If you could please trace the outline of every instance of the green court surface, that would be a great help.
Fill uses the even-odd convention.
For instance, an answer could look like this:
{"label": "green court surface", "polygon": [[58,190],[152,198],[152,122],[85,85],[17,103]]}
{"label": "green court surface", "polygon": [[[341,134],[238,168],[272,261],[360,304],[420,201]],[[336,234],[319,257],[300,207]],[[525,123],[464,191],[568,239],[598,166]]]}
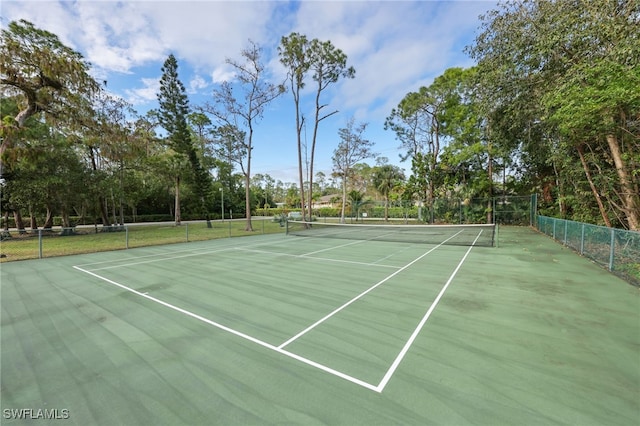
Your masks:
{"label": "green court surface", "polygon": [[518,425],[563,424],[586,425],[638,425],[640,421],[640,290],[529,228],[501,227],[497,247],[484,247],[262,235],[1,264],[1,404],[3,425],[42,424],[109,425],[249,424]]}

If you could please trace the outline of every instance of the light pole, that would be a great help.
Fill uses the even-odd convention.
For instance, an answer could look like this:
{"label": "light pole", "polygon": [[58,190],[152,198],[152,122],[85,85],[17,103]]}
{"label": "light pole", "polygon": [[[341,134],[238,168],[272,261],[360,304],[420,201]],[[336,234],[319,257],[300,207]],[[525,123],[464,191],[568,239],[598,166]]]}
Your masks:
{"label": "light pole", "polygon": [[219,189],[221,193],[221,212],[222,220],[224,223],[224,192],[222,187]]}

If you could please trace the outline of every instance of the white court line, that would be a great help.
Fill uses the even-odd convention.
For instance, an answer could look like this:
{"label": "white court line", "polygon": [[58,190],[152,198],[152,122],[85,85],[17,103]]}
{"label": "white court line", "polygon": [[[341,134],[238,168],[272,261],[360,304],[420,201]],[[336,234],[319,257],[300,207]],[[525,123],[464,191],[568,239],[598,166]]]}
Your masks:
{"label": "white court line", "polygon": [[262,250],[247,249],[240,247],[235,247],[234,250],[259,253],[263,254],[267,254],[275,256],[283,256],[299,258],[308,259],[308,260],[324,262],[332,262],[353,264],[376,267],[383,268],[399,269],[400,267],[389,265],[383,265],[375,263],[371,263],[351,261],[336,259],[325,258],[317,257],[312,257],[307,254],[298,255],[294,254],[277,252]]}
{"label": "white court line", "polygon": [[159,262],[184,258],[204,255],[221,252],[234,250],[233,246],[232,248],[224,248],[202,252],[196,253],[192,253],[178,256],[174,256],[161,258],[151,259],[135,262],[124,263],[92,269],[90,271],[98,271],[138,265]]}
{"label": "white court line", "polygon": [[407,246],[401,250],[395,251],[386,256],[383,257],[372,263],[374,264],[378,264],[378,263],[383,261],[405,251],[410,249],[411,247],[412,246]]}
{"label": "white court line", "polygon": [[339,312],[364,296],[393,277],[409,267],[444,244],[449,240],[457,236],[461,231],[453,235],[409,263],[375,284],[371,287],[350,300],[344,304],[317,321],[294,336],[277,347],[279,348],[283,348],[308,332],[314,328]]}
{"label": "white court line", "polygon": [[[383,237],[387,235],[393,235],[393,233],[383,234],[367,239],[359,239],[359,240],[344,244],[330,247],[307,253],[302,254],[301,256],[308,256],[319,253],[336,249],[356,244],[360,244],[372,241],[377,241],[377,239]],[[313,237],[306,237],[308,238],[314,238]],[[358,232],[354,230],[353,232]]]}
{"label": "white court line", "polygon": [[[149,255],[132,258],[132,260],[143,259],[147,259],[139,262],[120,263],[115,265],[92,269],[92,271],[97,271],[122,267],[131,266],[142,264],[158,262],[196,256],[207,255],[209,254],[235,250],[239,248],[248,247],[256,247],[264,245],[278,244],[284,241],[273,241],[271,242],[267,242],[255,244],[233,245],[212,250],[213,249],[208,248],[181,250],[173,252]],[[122,262],[125,259],[119,259],[116,260],[77,265],[81,267],[106,263]],[[160,256],[170,255],[174,253],[181,253],[184,252],[192,252],[186,255],[172,256],[157,258]],[[149,257],[153,257],[156,259],[148,259]],[[199,251],[196,253],[193,251]]]}
{"label": "white court line", "polygon": [[482,232],[481,230],[455,269],[422,319],[394,361],[375,390],[381,393],[389,381],[414,341],[426,322],[429,318],[452,281],[468,256]]}
{"label": "white court line", "polygon": [[[210,248],[199,248],[201,249],[193,248],[187,248],[189,249],[171,251],[146,255],[142,256],[132,257],[129,259],[142,259],[156,257],[161,256],[172,255],[178,253],[190,252],[194,252],[200,250],[210,250]],[[125,259],[120,258],[118,259],[104,260],[104,261],[88,263],[77,265],[81,267],[86,267],[94,265],[110,264],[123,261]]]}
{"label": "white court line", "polygon": [[101,280],[166,307],[208,324],[227,332],[289,357],[297,360],[331,374],[344,379],[368,389],[376,391],[376,386],[326,366],[275,346],[263,341],[203,317],[199,315],[151,296],[147,293],[143,293],[124,285],[89,271],[83,269],[77,266],[72,266],[77,270],[81,271]]}
{"label": "white court line", "polygon": [[334,246],[318,250],[315,251],[302,254],[301,256],[308,256],[319,253],[332,250],[339,248],[357,244],[361,244],[365,242],[368,242],[370,240],[357,240],[359,241],[355,241],[348,243],[336,246]]}

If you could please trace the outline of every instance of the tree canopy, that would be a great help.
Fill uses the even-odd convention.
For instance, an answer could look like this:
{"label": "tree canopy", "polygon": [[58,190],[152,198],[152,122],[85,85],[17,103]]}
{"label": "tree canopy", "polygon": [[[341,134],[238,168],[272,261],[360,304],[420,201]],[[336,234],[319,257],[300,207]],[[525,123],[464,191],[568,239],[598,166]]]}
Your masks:
{"label": "tree canopy", "polygon": [[90,105],[90,96],[99,90],[99,85],[89,74],[90,66],[78,52],[64,45],[55,34],[38,28],[26,20],[11,21],[6,29],[0,30],[0,80],[3,96],[19,96],[19,112],[13,117],[16,125],[21,128],[28,118],[39,112],[43,112],[56,121],[76,122],[86,115],[81,111]]}
{"label": "tree canopy", "polygon": [[[23,20],[12,22],[0,32],[1,152],[3,225],[12,211],[16,227],[23,228],[22,214],[28,214],[31,226],[51,227],[55,213],[68,225],[72,215],[107,225],[141,214],[167,214],[179,222],[182,214],[205,219],[214,211],[221,216],[225,207],[247,218],[247,229],[251,229],[250,215],[257,208],[277,204],[301,208],[311,218],[313,203],[322,196],[335,196],[341,183],[343,204],[351,194],[359,194],[357,204],[380,196],[386,205],[399,198],[411,205],[431,205],[441,198],[485,200],[485,220],[493,221],[491,197],[539,193],[541,213],[570,219],[637,230],[640,225],[640,11],[639,1],[526,0],[502,2],[482,17],[479,35],[466,51],[478,64],[468,68],[449,68],[423,87],[407,87],[407,94],[390,113],[384,125],[400,141],[401,159],[411,165],[410,175],[405,177],[399,167],[382,162],[373,167],[366,164],[373,143],[363,137],[366,126],[351,119],[339,132],[335,145],[333,182],[313,168],[320,123],[339,112],[330,105],[330,87],[342,79],[355,78],[355,69],[347,64],[347,54],[331,43],[293,33],[281,38],[277,50],[295,104],[299,183],[281,182],[264,173],[251,176],[254,136],[268,104],[285,90],[283,85],[271,83],[261,47],[251,41],[239,59],[226,61],[235,71],[234,79],[216,86],[211,104],[191,106],[184,86],[179,79],[177,59],[171,54],[163,64],[157,109],[140,116],[126,101],[106,92],[106,82],[98,83],[91,76],[91,65],[77,52],[62,43],[57,36]],[[312,124],[312,141],[308,148],[300,133]],[[309,96],[309,103],[301,103],[302,95]]]}
{"label": "tree canopy", "polygon": [[[602,221],[609,225],[613,220],[632,229],[640,229],[640,152],[638,145],[638,122],[640,107],[640,38],[640,2],[611,0],[588,2],[577,0],[507,1],[483,18],[482,31],[468,51],[478,62],[479,87],[483,94],[485,110],[494,114],[494,131],[506,137],[527,139],[528,158],[544,161],[544,155],[538,157],[531,151],[542,150],[554,155],[555,181],[566,181],[562,189],[559,184],[547,194],[565,202],[576,195],[576,202],[597,203]],[[592,202],[578,195],[584,192],[581,182],[567,183],[564,172],[581,166]],[[562,202],[562,214],[571,214],[570,209],[580,209],[578,204]]]}

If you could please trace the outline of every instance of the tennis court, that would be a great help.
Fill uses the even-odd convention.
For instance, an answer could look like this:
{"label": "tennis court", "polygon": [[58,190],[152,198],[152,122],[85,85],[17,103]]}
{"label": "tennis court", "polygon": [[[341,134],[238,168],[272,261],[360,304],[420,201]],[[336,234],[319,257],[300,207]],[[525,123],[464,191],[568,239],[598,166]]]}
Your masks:
{"label": "tennis court", "polygon": [[640,299],[637,289],[529,228],[500,228],[495,247],[492,227],[439,227],[417,236],[385,229],[315,227],[311,235],[303,228],[289,233],[205,241],[2,264],[2,424],[281,424],[637,424],[640,419]]}

